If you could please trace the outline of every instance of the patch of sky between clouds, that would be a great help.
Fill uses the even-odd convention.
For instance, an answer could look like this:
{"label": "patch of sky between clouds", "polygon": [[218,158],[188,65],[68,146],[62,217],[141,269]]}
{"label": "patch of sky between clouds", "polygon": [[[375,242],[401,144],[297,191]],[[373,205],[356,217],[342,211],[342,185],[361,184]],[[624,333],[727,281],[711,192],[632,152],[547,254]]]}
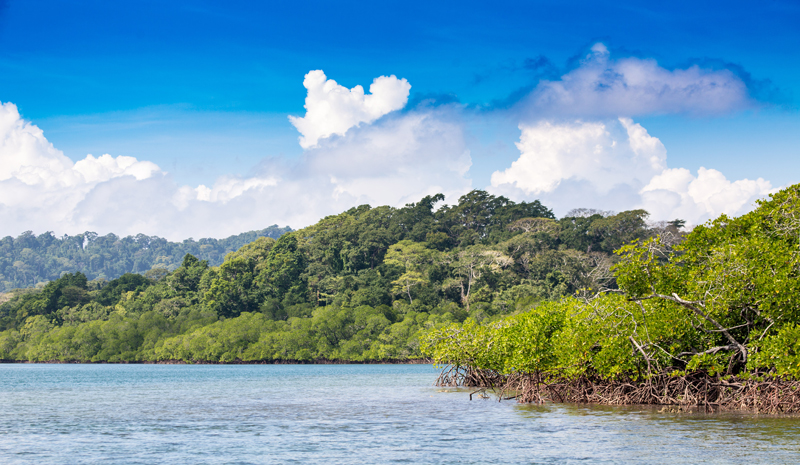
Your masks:
{"label": "patch of sky between clouds", "polygon": [[[513,115],[506,112],[492,112],[480,113],[467,111],[460,114],[465,128],[465,135],[470,151],[472,162],[469,174],[475,186],[485,187],[490,185],[492,173],[500,167],[506,167],[519,158],[520,153],[515,144],[519,139],[520,131]],[[445,202],[452,204],[458,200],[448,198]]]}
{"label": "patch of sky between clouds", "polygon": [[182,106],[148,107],[131,111],[84,115],[50,117],[36,121],[46,138],[75,162],[90,154],[99,155],[107,153],[129,156],[155,163],[181,184],[210,185],[221,175],[251,176],[265,158],[280,157],[290,161],[297,158],[303,153],[297,142],[297,134],[286,119],[286,113],[227,112],[221,111],[198,111]]}
{"label": "patch of sky between clouds", "polygon": [[719,118],[693,118],[689,119],[674,115],[648,116],[636,119],[654,136],[659,138],[669,150],[670,165],[684,167],[694,171],[703,166],[716,168],[731,179],[760,178],[769,179],[774,186],[785,186],[800,182],[800,113],[776,108],[771,108],[762,111],[741,113]]}

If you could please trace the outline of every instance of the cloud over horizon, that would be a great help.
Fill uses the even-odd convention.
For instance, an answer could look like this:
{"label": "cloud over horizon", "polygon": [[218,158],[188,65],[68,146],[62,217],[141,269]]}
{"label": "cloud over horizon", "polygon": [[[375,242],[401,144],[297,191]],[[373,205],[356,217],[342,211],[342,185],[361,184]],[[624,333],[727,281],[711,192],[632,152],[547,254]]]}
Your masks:
{"label": "cloud over horizon", "polygon": [[619,211],[636,208],[647,209],[653,220],[685,219],[690,225],[699,224],[720,214],[742,214],[752,208],[754,201],[774,191],[770,182],[763,179],[730,181],[718,170],[701,167],[696,176],[684,168],[668,168],[667,148],[641,125],[631,119],[638,115],[673,114],[704,116],[723,114],[753,108],[756,104],[749,95],[746,83],[730,70],[702,68],[696,65],[683,69],[669,70],[659,66],[655,60],[634,58],[613,59],[604,44],[597,42],[575,68],[555,80],[543,80],[515,105],[514,113],[520,116],[519,158],[507,168],[492,172],[490,191],[518,200],[539,199],[560,215],[577,206]]}
{"label": "cloud over horizon", "polygon": [[649,135],[646,129],[627,117],[614,120],[584,122],[580,120],[560,123],[544,120],[535,125],[520,125],[521,135],[517,146],[521,155],[509,168],[492,174],[490,191],[517,200],[538,199],[553,209],[558,216],[577,206],[619,211],[638,208],[646,209],[654,220],[684,219],[691,225],[696,225],[723,213],[733,215],[745,213],[752,207],[754,201],[775,191],[765,179],[729,181],[720,171],[701,167],[696,176],[684,168],[667,168],[667,150],[659,139]]}
{"label": "cloud over horizon", "polygon": [[89,155],[75,164],[45,138],[41,129],[20,117],[17,107],[12,103],[0,103],[0,211],[6,231],[16,229],[20,231],[37,229],[41,231],[60,229],[72,222],[76,207],[90,191],[99,185],[120,178],[129,177],[139,181],[156,176],[161,172],[158,166],[148,161],[139,161],[132,157],[103,155],[99,157]]}
{"label": "cloud over horizon", "polygon": [[596,43],[576,68],[563,75],[559,80],[542,80],[519,104],[523,113],[529,118],[554,117],[633,117],[648,114],[665,114],[716,115],[753,107],[755,103],[748,94],[747,84],[734,73],[727,69],[708,69],[693,65],[685,69],[668,70],[658,65],[655,60],[632,57],[613,59],[605,44]]}
{"label": "cloud over horizon", "polygon": [[[467,173],[472,163],[459,117],[445,108],[395,113],[406,104],[410,84],[393,76],[377,78],[370,88],[372,95],[364,96],[360,86],[341,96],[342,88],[319,71],[306,76],[319,79],[309,86],[306,117],[294,120],[303,137],[304,154],[296,163],[280,159],[264,160],[251,177],[220,175],[212,185],[182,186],[153,163],[126,156],[90,155],[74,163],[46,139],[41,129],[20,117],[15,104],[7,103],[0,108],[0,214],[3,218],[4,234],[18,234],[25,230],[50,231],[73,234],[89,230],[124,235],[142,233],[176,239],[191,237],[221,237],[276,224],[302,227],[360,204],[399,206],[439,192],[455,197],[472,189]],[[328,99],[314,100],[321,80]]]}
{"label": "cloud over horizon", "polygon": [[179,240],[189,237],[222,237],[275,224],[299,228],[361,204],[401,206],[430,194],[445,193],[449,204],[473,188],[482,188],[517,201],[539,199],[559,215],[579,206],[607,210],[648,209],[653,220],[683,219],[694,225],[723,213],[738,214],[750,209],[754,200],[774,190],[765,179],[730,180],[713,168],[700,168],[697,173],[667,164],[667,147],[632,118],[644,114],[674,113],[694,115],[720,114],[751,107],[746,85],[730,71],[693,68],[673,70],[662,69],[655,61],[632,58],[612,59],[604,45],[598,43],[577,67],[557,80],[542,81],[503,118],[516,118],[518,159],[502,167],[497,159],[482,159],[483,164],[494,163],[489,186],[474,186],[472,179],[474,134],[470,134],[465,120],[492,117],[461,104],[421,105],[406,110],[411,84],[393,75],[374,78],[367,95],[360,85],[348,90],[316,69],[306,74],[303,84],[307,91],[304,116],[289,116],[304,152],[297,160],[265,157],[249,176],[222,175],[208,185],[179,185],[170,174],[152,162],[121,155],[88,156],[74,163],[46,139],[41,129],[21,117],[14,103],[0,104],[0,215],[4,236],[30,230],[72,234],[87,231],[125,235],[141,233]]}
{"label": "cloud over horizon", "polygon": [[559,124],[545,119],[534,125],[520,124],[521,140],[515,144],[522,154],[508,169],[492,173],[491,185],[512,184],[529,194],[539,194],[554,190],[566,179],[591,181],[600,192],[607,192],[620,183],[645,182],[666,167],[666,149],[658,139],[649,135],[645,129],[628,118],[620,118],[615,122],[605,123],[597,121],[563,123]]}

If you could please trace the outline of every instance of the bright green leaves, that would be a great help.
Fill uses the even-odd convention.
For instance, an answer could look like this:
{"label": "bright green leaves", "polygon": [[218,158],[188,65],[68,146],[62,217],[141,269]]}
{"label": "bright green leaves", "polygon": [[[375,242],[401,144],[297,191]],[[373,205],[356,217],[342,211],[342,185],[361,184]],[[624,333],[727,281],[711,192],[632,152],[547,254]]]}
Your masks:
{"label": "bright green leaves", "polygon": [[302,276],[306,269],[307,263],[307,258],[300,248],[294,232],[281,237],[270,250],[262,269],[259,273],[257,280],[258,287],[262,287],[270,296],[280,301],[285,301],[289,304],[297,304],[308,300],[306,283]]}
{"label": "bright green leaves", "polygon": [[[760,201],[757,209],[739,218],[722,217],[695,229],[679,244],[674,232],[642,241],[641,224],[646,215],[636,211],[602,219],[569,218],[562,221],[561,240],[584,241],[593,234],[615,231],[610,237],[633,240],[617,250],[619,259],[613,268],[620,293],[602,294],[591,300],[568,299],[542,304],[529,312],[480,327],[473,322],[437,330],[426,336],[425,350],[438,362],[492,369],[504,372],[535,372],[555,377],[591,374],[606,378],[635,378],[665,371],[703,370],[713,375],[768,373],[797,379],[800,375],[800,201],[800,184],[775,193],[769,200]],[[507,242],[520,251],[527,239],[522,235]]]}
{"label": "bright green leaves", "polygon": [[408,271],[416,271],[425,263],[431,261],[434,252],[427,248],[425,244],[408,240],[403,240],[389,247],[383,262],[389,265],[394,265],[402,267]]}
{"label": "bright green leaves", "polygon": [[297,238],[290,232],[275,241],[271,239],[263,238],[237,252],[229,254],[224,262],[215,272],[203,297],[203,303],[222,317],[231,318],[245,312],[260,312],[268,299],[272,299],[283,307],[305,303],[308,299],[305,282],[301,277],[305,270],[307,262],[305,256],[299,248]]}
{"label": "bright green leaves", "polygon": [[409,303],[413,304],[411,289],[417,286],[428,284],[428,280],[424,278],[420,272],[414,271],[406,271],[397,279],[392,282],[392,292],[396,294],[406,294],[409,299]]}
{"label": "bright green leaves", "polygon": [[787,325],[781,328],[772,335],[766,337],[757,343],[760,349],[752,358],[749,362],[749,368],[754,369],[765,367],[773,367],[779,376],[786,376],[796,379],[800,379],[800,327],[796,323]]}
{"label": "bright green leaves", "polygon": [[405,271],[396,280],[392,281],[392,292],[396,294],[405,294],[408,298],[410,304],[413,304],[412,288],[423,285],[428,284],[428,281],[421,272],[424,265],[433,260],[436,252],[428,249],[424,243],[419,243],[408,240],[403,240],[391,246],[386,254],[384,264],[400,267]]}
{"label": "bright green leaves", "polygon": [[502,373],[539,373],[547,377],[571,378],[589,373],[605,378],[645,376],[671,366],[673,360],[669,350],[677,353],[684,350],[686,345],[682,340],[691,329],[683,309],[674,305],[665,306],[657,302],[647,302],[641,306],[617,294],[607,294],[589,302],[572,298],[543,303],[529,312],[509,317],[488,325],[480,325],[469,319],[462,325],[453,325],[431,331],[424,336],[423,351],[438,363],[495,370]]}

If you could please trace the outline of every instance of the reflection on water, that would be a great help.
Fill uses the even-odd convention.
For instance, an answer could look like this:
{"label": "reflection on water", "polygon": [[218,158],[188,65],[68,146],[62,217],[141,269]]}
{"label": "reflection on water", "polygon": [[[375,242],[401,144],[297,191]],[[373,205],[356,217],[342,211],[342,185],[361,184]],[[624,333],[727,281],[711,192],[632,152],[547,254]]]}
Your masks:
{"label": "reflection on water", "polygon": [[733,414],[663,413],[654,408],[565,405],[519,405],[512,401],[468,400],[470,391],[432,387],[438,371],[427,365],[267,365],[251,366],[123,365],[0,365],[0,463],[505,463],[794,463],[800,455],[800,418]]}

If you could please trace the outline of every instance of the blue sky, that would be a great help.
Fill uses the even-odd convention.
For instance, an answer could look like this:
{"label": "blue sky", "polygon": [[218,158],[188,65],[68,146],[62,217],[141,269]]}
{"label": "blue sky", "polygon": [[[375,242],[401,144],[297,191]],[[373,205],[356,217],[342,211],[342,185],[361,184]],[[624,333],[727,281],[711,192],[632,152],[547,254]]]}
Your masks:
{"label": "blue sky", "polygon": [[[438,187],[452,202],[469,188],[484,188],[520,201],[540,198],[562,216],[572,206],[607,209],[648,208],[656,221],[681,216],[695,224],[722,213],[740,214],[770,190],[800,181],[800,58],[800,6],[795,2],[675,2],[653,7],[637,2],[399,2],[74,2],[0,1],[0,101],[8,114],[0,156],[0,235],[16,235],[23,231],[146,233],[174,238],[220,236],[279,223],[299,227],[358,203],[401,205]],[[297,143],[302,134],[287,116],[310,119],[304,75],[316,69],[346,90],[361,85],[367,94],[375,78],[396,76],[385,96],[385,110],[353,117],[359,103],[342,103],[333,113],[313,118],[320,138],[309,148]],[[36,140],[37,151],[13,142],[23,133]],[[406,130],[405,147],[389,140]],[[311,104],[327,109],[331,102],[322,97]],[[645,87],[631,84],[644,75]],[[33,135],[30,124],[44,131]]]}

